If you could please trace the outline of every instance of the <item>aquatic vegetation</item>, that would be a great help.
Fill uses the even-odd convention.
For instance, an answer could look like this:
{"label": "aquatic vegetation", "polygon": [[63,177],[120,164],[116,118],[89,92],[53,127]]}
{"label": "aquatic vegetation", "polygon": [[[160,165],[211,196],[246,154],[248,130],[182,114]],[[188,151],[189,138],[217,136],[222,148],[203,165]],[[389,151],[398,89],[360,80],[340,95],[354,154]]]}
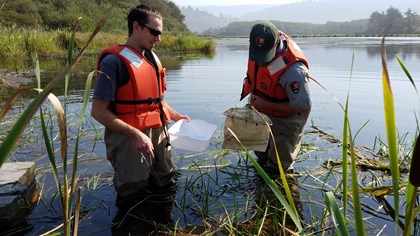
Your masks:
{"label": "aquatic vegetation", "polygon": [[[69,235],[72,231],[77,234],[81,196],[80,195],[81,188],[77,188],[77,173],[78,141],[80,127],[78,131],[73,160],[73,166],[70,180],[68,177],[69,171],[67,167],[68,163],[67,142],[67,130],[66,113],[59,100],[51,91],[56,85],[64,79],[68,83],[69,74],[83,55],[84,49],[87,48],[97,32],[99,32],[107,18],[112,8],[111,7],[101,20],[85,46],[72,62],[72,50],[69,50],[69,64],[58,77],[53,80],[43,89],[41,87],[39,60],[34,44],[30,44],[26,38],[27,48],[29,48],[35,67],[38,96],[36,96],[16,122],[8,134],[2,142],[0,146],[0,167],[7,159],[9,155],[23,131],[35,113],[39,110],[43,136],[54,178],[58,193],[60,197],[63,210],[63,226],[65,235]],[[60,148],[60,153],[62,164],[62,174],[60,178],[58,170],[53,143],[49,136],[48,129],[45,120],[42,105],[48,97],[55,110],[59,128],[59,134],[61,143]],[[89,94],[93,73],[88,78],[86,85],[84,102],[81,111],[80,124],[83,120],[86,108],[89,98]],[[73,47],[74,33],[71,41],[70,39],[70,49]],[[4,107],[6,111],[10,109],[13,102],[10,102],[11,105]],[[73,197],[75,199],[74,216],[73,213]]]}
{"label": "aquatic vegetation", "polygon": [[[246,149],[240,152],[219,149],[220,139],[211,140],[217,144],[212,151],[183,156],[176,156],[177,160],[188,160],[189,163],[181,167],[180,185],[174,209],[179,212],[175,225],[167,225],[163,228],[168,235],[214,234],[233,235],[279,235],[352,234],[365,235],[371,232],[380,233],[385,227],[374,222],[376,218],[393,217],[397,236],[402,229],[405,235],[410,235],[413,230],[419,230],[418,183],[419,178],[415,171],[419,166],[418,148],[413,150],[413,144],[405,134],[398,137],[392,110],[392,92],[388,76],[384,65],[383,79],[384,87],[384,102],[390,132],[387,142],[379,139],[372,150],[357,146],[357,138],[366,123],[355,132],[350,129],[349,106],[351,99],[347,96],[345,104],[342,108],[343,112],[343,136],[339,139],[325,132],[313,125],[307,135],[335,145],[317,147],[314,140],[307,139],[301,153],[301,161],[319,158],[323,165],[317,166],[303,166],[300,173],[286,174],[280,171],[280,176],[268,176]],[[82,203],[80,195],[81,191],[77,182],[84,181],[86,189],[98,191],[105,183],[110,184],[110,179],[95,173],[84,179],[78,177],[78,167],[81,163],[78,147],[80,134],[83,130],[79,124],[84,117],[93,72],[88,76],[80,116],[73,124],[76,128],[72,138],[64,132],[70,128],[66,104],[61,108],[61,101],[51,96],[56,105],[52,109],[48,109],[46,100],[53,86],[64,81],[66,88],[71,78],[68,76],[74,65],[71,54],[71,45],[68,54],[69,64],[51,85],[47,85],[25,110],[11,129],[10,137],[6,137],[0,147],[0,162],[4,163],[15,146],[19,136],[34,116],[42,122],[44,142],[51,168],[39,167],[40,174],[53,173],[57,190],[57,195],[62,197],[64,234],[68,235],[77,230],[79,217],[83,218],[87,211],[95,211]],[[15,96],[10,97],[10,102],[2,112],[0,118],[5,117],[13,105],[13,100],[23,92],[19,91]],[[72,158],[67,159],[67,151],[70,139],[76,143]],[[39,73],[39,59],[35,54],[35,50],[31,49],[34,65]],[[60,112],[60,130],[54,129],[52,119],[57,117]],[[415,84],[401,60],[401,65],[416,90]],[[394,205],[388,203],[388,196],[393,198]],[[92,165],[104,160],[91,160]],[[62,141],[59,145],[55,145],[54,140]],[[142,215],[134,215],[142,221]],[[135,213],[130,211],[126,214],[131,216]],[[38,88],[42,88],[38,79]],[[328,153],[321,157],[326,149]],[[406,204],[400,204],[403,198]],[[62,229],[53,229],[53,233]],[[41,188],[48,188],[43,183]]]}

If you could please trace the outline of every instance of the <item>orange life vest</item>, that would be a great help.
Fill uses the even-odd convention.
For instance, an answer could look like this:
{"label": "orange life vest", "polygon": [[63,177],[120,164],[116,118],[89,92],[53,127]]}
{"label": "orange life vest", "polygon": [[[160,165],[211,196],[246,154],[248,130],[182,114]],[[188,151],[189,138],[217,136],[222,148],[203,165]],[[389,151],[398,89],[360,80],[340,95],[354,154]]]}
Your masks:
{"label": "orange life vest", "polygon": [[118,56],[126,66],[130,77],[128,83],[118,88],[116,92],[115,99],[113,103],[113,112],[115,112],[116,116],[132,126],[140,130],[151,128],[159,128],[165,123],[170,123],[170,115],[165,102],[163,99],[166,88],[166,69],[162,67],[159,58],[152,52],[151,52],[158,68],[157,68],[142,55],[135,50],[125,45],[115,45],[109,47],[102,52],[99,57],[98,64],[106,54],[112,53]]}
{"label": "orange life vest", "polygon": [[[277,52],[272,61],[265,67],[259,67],[255,61],[248,60],[248,69],[247,76],[243,82],[243,87],[240,101],[251,92],[270,99],[273,101],[288,101],[286,90],[279,84],[279,80],[282,74],[294,63],[300,61],[304,63],[308,68],[308,63],[303,53],[297,44],[288,36],[280,31],[279,32],[279,37],[285,39],[283,42],[287,48],[282,52]],[[289,116],[293,113],[276,111],[272,109],[262,109],[260,112],[276,116]]]}

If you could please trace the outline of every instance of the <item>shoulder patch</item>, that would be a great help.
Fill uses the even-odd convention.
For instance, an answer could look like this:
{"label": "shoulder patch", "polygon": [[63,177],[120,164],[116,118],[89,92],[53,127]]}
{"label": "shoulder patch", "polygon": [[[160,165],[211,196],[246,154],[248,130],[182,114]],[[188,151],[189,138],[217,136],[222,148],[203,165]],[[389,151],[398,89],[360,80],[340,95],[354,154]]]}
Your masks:
{"label": "shoulder patch", "polygon": [[300,88],[300,82],[296,81],[295,81],[290,84],[290,88],[293,92],[293,93],[297,94],[299,92]]}

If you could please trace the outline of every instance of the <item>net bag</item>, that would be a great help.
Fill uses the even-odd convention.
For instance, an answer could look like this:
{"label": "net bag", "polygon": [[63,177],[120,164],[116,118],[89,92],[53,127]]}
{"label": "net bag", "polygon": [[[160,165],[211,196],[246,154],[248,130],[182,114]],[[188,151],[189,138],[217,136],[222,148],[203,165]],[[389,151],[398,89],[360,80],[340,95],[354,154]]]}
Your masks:
{"label": "net bag", "polygon": [[243,150],[242,146],[239,143],[236,139],[228,129],[229,127],[238,138],[243,145],[249,150],[264,152],[268,146],[269,138],[269,128],[266,124],[263,119],[267,120],[267,123],[271,125],[271,120],[265,115],[256,111],[248,103],[245,107],[239,108],[231,108],[225,111],[224,114],[226,116],[224,124],[223,133],[223,138],[222,148],[226,149],[237,150]]}

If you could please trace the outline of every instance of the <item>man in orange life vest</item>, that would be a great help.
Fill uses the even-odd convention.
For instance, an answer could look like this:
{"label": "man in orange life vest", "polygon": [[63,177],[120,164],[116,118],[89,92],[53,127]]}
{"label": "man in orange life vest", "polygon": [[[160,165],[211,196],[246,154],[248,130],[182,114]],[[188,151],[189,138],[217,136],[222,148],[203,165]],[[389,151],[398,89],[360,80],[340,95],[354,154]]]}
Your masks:
{"label": "man in orange life vest", "polygon": [[164,93],[166,89],[166,70],[162,66],[157,56],[152,50],[156,43],[160,42],[163,25],[162,16],[157,12],[144,5],[139,5],[131,10],[128,15],[128,38],[125,44],[110,46],[99,55],[98,62],[98,75],[94,90],[91,115],[98,121],[105,126],[105,133],[104,137],[107,153],[107,157],[115,170],[114,179],[114,185],[119,197],[126,198],[137,197],[152,187],[158,187],[163,188],[174,183],[176,170],[171,158],[171,149],[167,125],[171,119],[175,121],[182,119],[191,120],[187,115],[182,115],[169,106],[164,99]]}
{"label": "man in orange life vest", "polygon": [[247,76],[244,80],[242,92],[241,96],[241,100],[249,94],[249,100],[251,105],[264,114],[268,115],[272,122],[271,128],[275,138],[275,144],[272,142],[271,136],[266,152],[255,152],[261,164],[265,167],[268,172],[278,173],[279,169],[274,144],[276,146],[281,162],[282,168],[286,171],[293,171],[293,165],[300,150],[300,145],[302,133],[311,109],[311,101],[309,88],[308,71],[308,63],[303,53],[296,43],[289,37],[280,31],[271,22],[261,22],[254,25],[251,31],[250,36],[249,56]]}

